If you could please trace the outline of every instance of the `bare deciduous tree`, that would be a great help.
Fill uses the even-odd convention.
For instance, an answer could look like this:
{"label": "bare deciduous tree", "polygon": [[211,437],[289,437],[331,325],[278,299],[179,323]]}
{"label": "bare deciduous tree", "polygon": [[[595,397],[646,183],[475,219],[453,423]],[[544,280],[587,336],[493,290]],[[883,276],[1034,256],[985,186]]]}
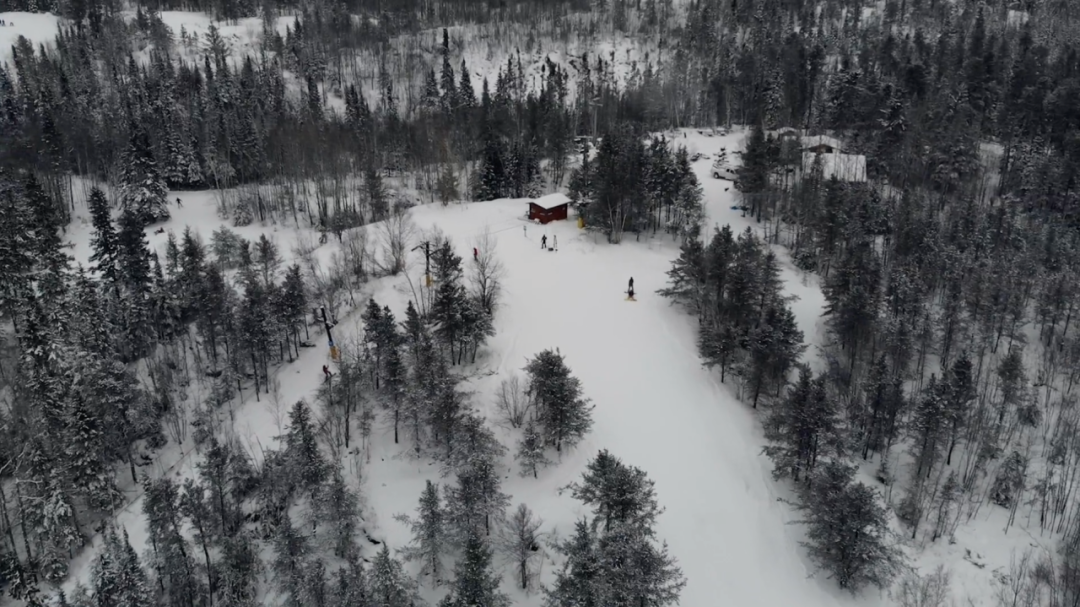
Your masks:
{"label": "bare deciduous tree", "polygon": [[940,564],[935,570],[926,575],[919,575],[917,571],[911,570],[901,578],[894,592],[894,598],[901,607],[947,607],[950,603],[949,599],[951,574]]}
{"label": "bare deciduous tree", "polygon": [[496,393],[496,404],[504,421],[514,428],[521,428],[524,424],[531,407],[531,401],[526,394],[524,383],[519,375],[515,373],[501,382]]}
{"label": "bare deciduous tree", "polygon": [[502,288],[502,280],[504,273],[504,267],[495,255],[497,244],[497,238],[491,233],[490,228],[485,227],[483,231],[477,238],[475,242],[476,255],[471,268],[471,280],[475,295],[483,308],[489,315],[493,314],[498,304]]}
{"label": "bare deciduous tree", "polygon": [[328,270],[324,270],[321,264],[317,258],[312,257],[307,266],[311,280],[313,301],[325,307],[332,321],[337,320],[337,314],[341,306],[343,278],[339,273],[341,266],[333,266]]}
{"label": "bare deciduous tree", "polygon": [[369,252],[367,229],[354,229],[346,232],[341,243],[342,263],[347,279],[355,288],[367,280],[369,268]]}
{"label": "bare deciduous tree", "polygon": [[416,232],[416,227],[407,210],[396,209],[388,218],[377,226],[377,237],[381,247],[381,252],[375,262],[375,267],[384,274],[396,275],[405,270],[407,255]]}
{"label": "bare deciduous tree", "polygon": [[544,554],[542,536],[539,530],[543,523],[542,519],[535,517],[530,509],[525,504],[521,504],[505,522],[500,533],[499,544],[505,556],[514,568],[516,581],[521,590],[529,590],[534,587],[539,574],[537,561],[541,561]]}
{"label": "bare deciduous tree", "polygon": [[997,586],[995,590],[995,602],[998,607],[1035,607],[1039,601],[1039,585],[1033,574],[1035,566],[1032,550],[1027,550],[1019,557],[1014,553],[1011,558],[1008,573],[997,573]]}

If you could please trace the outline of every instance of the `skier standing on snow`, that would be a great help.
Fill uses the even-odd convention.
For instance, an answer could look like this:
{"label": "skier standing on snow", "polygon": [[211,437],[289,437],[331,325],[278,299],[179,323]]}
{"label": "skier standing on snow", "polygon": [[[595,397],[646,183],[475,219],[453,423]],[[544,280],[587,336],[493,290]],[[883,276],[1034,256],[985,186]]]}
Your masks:
{"label": "skier standing on snow", "polygon": [[178,197],[176,200],[176,202],[178,206],[178,208],[182,208],[182,203],[180,198]]}
{"label": "skier standing on snow", "polygon": [[541,242],[542,246],[542,250],[546,250],[547,248],[547,236],[543,234]]}
{"label": "skier standing on snow", "polygon": [[328,379],[333,376],[332,375],[327,365],[323,365],[322,369],[327,379]]}
{"label": "skier standing on snow", "polygon": [[634,279],[632,277],[629,279],[628,290],[632,292],[633,290],[634,283]]}

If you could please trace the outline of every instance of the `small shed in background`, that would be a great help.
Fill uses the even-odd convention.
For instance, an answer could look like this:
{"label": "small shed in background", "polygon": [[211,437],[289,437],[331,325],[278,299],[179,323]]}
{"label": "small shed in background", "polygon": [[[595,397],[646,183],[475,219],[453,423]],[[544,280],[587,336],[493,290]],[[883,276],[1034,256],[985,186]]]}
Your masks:
{"label": "small shed in background", "polygon": [[537,221],[544,224],[557,220],[566,220],[568,217],[568,208],[571,201],[565,194],[559,193],[552,193],[529,202],[529,219]]}
{"label": "small shed in background", "polygon": [[816,136],[811,136],[802,138],[802,142],[805,152],[830,154],[842,152],[842,143],[837,139],[833,137],[820,135]]}
{"label": "small shed in background", "polygon": [[866,157],[862,155],[835,153],[819,153],[803,152],[802,167],[805,174],[811,172],[816,162],[821,160],[822,178],[826,180],[836,177],[840,182],[867,182],[866,167]]}

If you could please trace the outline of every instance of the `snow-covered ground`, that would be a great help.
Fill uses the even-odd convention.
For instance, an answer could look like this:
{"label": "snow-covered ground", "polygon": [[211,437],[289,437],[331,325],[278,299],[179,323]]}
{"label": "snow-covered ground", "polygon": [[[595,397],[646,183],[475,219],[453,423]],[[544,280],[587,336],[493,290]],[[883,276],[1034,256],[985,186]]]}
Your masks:
{"label": "snow-covered ground", "polygon": [[[522,369],[527,358],[546,348],[559,348],[595,406],[595,428],[579,448],[535,479],[521,477],[508,457],[503,490],[545,519],[542,531],[567,534],[583,510],[558,488],[579,478],[586,462],[602,447],[650,474],[665,512],[658,522],[658,535],[668,541],[689,581],[680,604],[695,607],[724,603],[742,607],[890,605],[892,600],[873,591],[852,598],[823,576],[811,577],[813,568],[799,544],[803,532],[790,508],[777,499],[790,496],[786,487],[771,480],[769,461],[761,455],[762,432],[752,409],[736,400],[733,384],[721,385],[717,375],[701,367],[695,346],[695,319],[653,292],[665,285],[666,273],[679,247],[669,236],[630,238],[617,247],[567,221],[541,226],[524,221],[527,204],[519,199],[448,206],[429,205],[415,208],[411,216],[423,231],[437,227],[451,238],[467,265],[473,240],[486,229],[498,238],[497,255],[507,269],[504,303],[496,315],[497,334],[468,370],[473,405],[495,423],[492,392],[506,374]],[[913,564],[925,572],[942,562],[952,571],[957,604],[988,604],[995,570],[1007,570],[1011,553],[1036,542],[1018,526],[1003,536],[1003,510],[987,505],[976,519],[962,527],[953,546],[943,541],[921,554],[912,548]],[[396,549],[408,542],[408,530],[392,516],[414,510],[425,479],[437,477],[437,466],[399,456],[407,445],[393,446],[392,431],[383,424],[375,429],[368,462],[363,462],[364,530]],[[792,308],[810,345],[807,356],[815,364],[823,297],[817,278],[797,271],[780,250],[786,291],[799,296]],[[299,359],[276,370],[282,407],[313,396],[322,379],[321,366],[330,362],[326,348],[302,349]],[[267,395],[258,402],[247,388],[244,402],[235,404],[232,431],[245,443],[271,449],[279,429]],[[705,192],[710,233],[714,225],[731,224],[735,231],[759,227],[733,209],[736,193],[730,182],[709,178],[710,158],[694,163]],[[212,192],[175,193],[185,202],[166,227],[178,234],[189,225],[207,239],[221,224]],[[412,292],[404,276],[372,281],[370,295],[400,316]],[[741,136],[710,137],[691,131],[671,135],[692,153],[739,149]],[[154,468],[156,474],[191,475],[199,456],[185,444],[184,451],[170,445]],[[116,517],[140,552],[147,548],[141,504],[134,491],[131,505]],[[251,226],[234,230],[248,240],[266,232],[286,255],[299,235],[293,228]],[[77,218],[68,234],[76,259],[84,264],[89,255],[90,224]],[[86,576],[95,547],[77,556],[67,588]],[[357,331],[358,313],[351,313],[335,328],[339,341]],[[521,605],[539,605],[540,596],[523,597],[509,582],[503,588]],[[407,273],[419,285],[424,266],[418,253]],[[631,275],[639,294],[637,302],[626,302],[623,292]],[[495,431],[507,447],[516,443],[516,433],[501,427]],[[317,252],[324,260],[338,246],[333,238]],[[166,236],[147,232],[152,246],[161,250]],[[545,233],[558,252],[542,251],[539,242]],[[544,563],[542,580],[550,583],[555,562]],[[439,595],[426,589],[427,598],[437,600]]]}
{"label": "snow-covered ground", "polygon": [[58,26],[61,20],[58,16],[48,13],[6,12],[0,12],[0,20],[4,21],[4,26],[0,27],[0,63],[9,63],[12,59],[12,47],[21,35],[26,38],[33,44],[35,51],[41,43],[51,47],[58,32]]}

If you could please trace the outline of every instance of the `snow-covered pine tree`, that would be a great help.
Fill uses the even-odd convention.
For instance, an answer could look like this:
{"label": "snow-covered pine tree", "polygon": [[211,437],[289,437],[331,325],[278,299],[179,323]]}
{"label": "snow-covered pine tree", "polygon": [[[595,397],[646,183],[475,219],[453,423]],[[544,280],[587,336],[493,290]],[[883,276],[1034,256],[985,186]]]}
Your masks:
{"label": "snow-covered pine tree", "polygon": [[474,199],[480,201],[494,200],[506,196],[508,181],[507,163],[503,146],[497,134],[489,132],[484,134],[484,140],[479,167],[472,174],[474,181],[471,185],[472,194]]}
{"label": "snow-covered pine tree", "polygon": [[153,568],[157,573],[158,581],[166,595],[167,604],[173,607],[182,607],[201,602],[206,595],[206,590],[196,574],[197,566],[192,556],[192,548],[183,535],[183,523],[180,506],[180,495],[178,486],[168,476],[156,480],[144,479],[143,511],[146,517],[151,546],[150,553]]}
{"label": "snow-covered pine tree", "polygon": [[463,550],[463,554],[455,568],[455,577],[450,596],[439,604],[455,607],[509,607],[511,603],[510,598],[499,590],[500,578],[492,568],[492,551],[483,536],[473,532],[467,537]]}
{"label": "snow-covered pine tree", "polygon": [[441,560],[448,543],[445,515],[439,490],[439,485],[428,480],[420,498],[416,513],[416,518],[410,518],[402,513],[394,517],[409,526],[412,534],[412,542],[400,550],[403,559],[407,562],[417,561],[421,563],[420,576],[430,575],[434,585],[438,585],[441,579],[442,564]]}
{"label": "snow-covered pine tree", "polygon": [[143,131],[138,130],[132,134],[121,160],[121,171],[119,189],[119,198],[121,209],[132,212],[143,226],[168,219],[170,215],[167,206],[167,198],[168,190],[166,182],[154,158],[147,134]]}
{"label": "snow-covered pine tree", "polygon": [[431,310],[431,317],[435,324],[435,334],[440,340],[442,346],[448,351],[451,364],[463,363],[465,329],[464,320],[465,309],[468,304],[468,296],[462,281],[461,257],[455,254],[449,240],[444,240],[432,255],[432,268],[437,287]]}
{"label": "snow-covered pine tree", "polygon": [[639,469],[627,466],[604,450],[590,463],[581,483],[573,483],[568,487],[576,498],[593,507],[595,516],[592,521],[579,521],[572,539],[555,547],[567,558],[552,590],[548,592],[546,604],[550,607],[567,604],[629,605],[651,605],[662,606],[676,604],[686,582],[675,559],[669,555],[666,544],[657,542],[653,525],[661,509],[656,501],[652,481]]}
{"label": "snow-covered pine tree", "polygon": [[287,513],[279,523],[272,542],[275,556],[271,566],[278,588],[287,596],[287,607],[303,607],[303,595],[307,562],[313,551],[307,536],[300,533],[292,523]]}
{"label": "snow-covered pine tree", "polygon": [[248,606],[256,604],[258,577],[262,564],[258,551],[259,547],[251,536],[249,531],[241,530],[221,540],[221,550],[218,562],[218,585],[221,604],[227,605]]}
{"label": "snow-covered pine tree", "polygon": [[588,399],[583,396],[580,379],[572,376],[561,353],[545,349],[528,362],[525,369],[528,375],[528,387],[527,392],[534,401],[537,418],[546,441],[561,452],[564,445],[572,449],[592,429],[592,407]]}
{"label": "snow-covered pine tree", "polygon": [[692,237],[687,239],[680,245],[680,255],[672,263],[671,269],[667,272],[669,286],[660,290],[659,294],[687,307],[691,313],[701,314],[706,284],[706,270],[703,244],[700,238]]}
{"label": "snow-covered pine tree", "polygon": [[421,102],[423,108],[430,112],[439,108],[440,100],[440,94],[438,82],[433,68],[430,68],[426,74],[422,91]]}
{"label": "snow-covered pine tree", "polygon": [[476,106],[477,101],[470,74],[464,57],[462,57],[459,72],[458,100],[460,110],[468,111]]}
{"label": "snow-covered pine tree", "polygon": [[103,192],[94,186],[91,190],[88,200],[88,208],[91,216],[94,233],[91,240],[92,253],[90,259],[92,266],[101,276],[107,285],[114,285],[119,278],[119,258],[120,254],[118,237],[112,221],[110,206]]}
{"label": "snow-covered pine tree", "polygon": [[501,491],[501,477],[496,468],[496,463],[487,457],[471,461],[468,466],[457,472],[457,485],[447,486],[445,492],[447,519],[450,525],[453,538],[458,546],[463,545],[471,534],[490,535],[494,525],[502,521],[506,510],[510,503],[510,497]]}
{"label": "snow-covered pine tree", "polygon": [[468,410],[460,416],[453,429],[453,439],[442,467],[442,474],[446,476],[469,466],[476,461],[499,461],[506,453],[506,449],[498,440],[494,433],[487,425],[483,417]]}
{"label": "snow-covered pine tree", "polygon": [[673,214],[669,228],[684,242],[695,239],[700,232],[705,217],[704,208],[702,203],[703,191],[690,163],[686,148],[679,148],[675,158],[674,179],[677,185],[674,191],[676,192],[673,202]]}
{"label": "snow-covered pine tree", "polygon": [[589,143],[584,141],[581,145],[581,162],[579,166],[571,171],[568,187],[568,195],[575,204],[582,204],[586,203],[591,199],[593,191],[592,181],[593,177],[592,173],[593,171],[589,156]]}
{"label": "snow-covered pine tree", "polygon": [[373,560],[369,577],[371,597],[379,607],[414,607],[420,602],[417,591],[416,584],[405,572],[400,562],[392,557],[385,542],[382,548]]}
{"label": "snow-covered pine tree", "polygon": [[131,547],[126,529],[120,537],[112,526],[106,529],[103,546],[91,564],[90,583],[93,590],[93,607],[104,607],[118,605],[129,607],[154,607],[157,602],[146,575],[135,552]]}
{"label": "snow-covered pine tree", "polygon": [[475,363],[479,348],[485,344],[489,338],[495,336],[495,330],[492,316],[484,308],[479,298],[466,294],[464,304],[461,311],[461,321],[462,325],[461,340],[459,347],[459,355],[463,360],[466,355],[470,355],[469,362]]}
{"label": "snow-covered pine tree", "polygon": [[203,572],[207,577],[209,596],[213,596],[216,591],[216,575],[211,557],[211,548],[213,544],[216,530],[213,524],[213,514],[211,506],[207,499],[205,487],[190,477],[185,479],[179,501],[180,513],[190,524],[193,531],[193,540],[201,549],[204,567]]}
{"label": "snow-covered pine tree", "polygon": [[402,421],[407,389],[407,369],[402,358],[402,353],[399,345],[388,350],[384,364],[385,374],[383,389],[386,396],[385,405],[391,411],[394,427],[394,443],[399,444],[399,429]]}
{"label": "snow-covered pine tree", "polygon": [[811,557],[822,568],[828,571],[842,588],[855,592],[868,585],[887,589],[904,564],[904,556],[891,539],[887,513],[874,491],[861,482],[854,481],[855,468],[843,462],[827,461],[814,475],[813,480],[802,489],[802,504],[796,507],[807,516],[803,522],[808,526],[805,544]]}
{"label": "snow-covered pine tree", "polygon": [[346,565],[340,568],[331,594],[332,598],[331,604],[335,607],[372,607],[369,573],[363,568],[363,561],[357,556],[357,551],[353,550],[349,554],[346,560]]}
{"label": "snow-covered pine tree", "polygon": [[515,456],[521,467],[520,476],[531,475],[538,479],[538,470],[552,463],[546,456],[547,445],[534,418],[530,417],[524,428],[522,437]]}
{"label": "snow-covered pine tree", "polygon": [[765,447],[764,452],[774,463],[773,477],[778,479],[790,477],[796,482],[808,482],[812,479],[819,461],[830,457],[842,447],[837,406],[826,392],[825,376],[814,378],[808,367],[802,365],[798,381],[791,388],[786,398],[776,403],[769,411],[764,424],[767,439],[776,443]]}
{"label": "snow-covered pine tree", "polygon": [[573,497],[594,508],[595,520],[593,525],[602,525],[603,530],[611,529],[615,524],[630,524],[651,528],[662,511],[656,501],[654,483],[643,470],[627,465],[604,448],[588,464],[580,483],[576,482],[568,485]]}
{"label": "snow-covered pine tree", "polygon": [[330,475],[331,467],[321,452],[309,408],[305,402],[297,401],[289,414],[289,426],[284,438],[285,450],[291,470],[291,479],[295,487],[312,492],[313,498]]}
{"label": "snow-covered pine tree", "polygon": [[440,82],[442,91],[441,102],[441,106],[444,112],[448,115],[458,107],[458,97],[455,76],[450,60],[450,51],[449,46],[448,31],[444,28],[442,34],[442,43],[440,48],[440,52],[442,64],[440,76]]}
{"label": "snow-covered pine tree", "polygon": [[150,324],[151,308],[152,277],[148,242],[143,231],[143,224],[133,211],[126,211],[121,214],[118,241],[119,248],[118,265],[120,276],[124,289],[121,301],[123,338],[119,341],[124,361],[130,361],[144,354],[153,338],[153,328]]}
{"label": "snow-covered pine tree", "polygon": [[806,347],[802,342],[803,334],[798,328],[793,314],[787,305],[781,302],[777,305],[767,308],[760,322],[748,332],[744,341],[748,356],[744,377],[752,393],[753,408],[757,408],[759,396],[767,387],[775,385],[777,394],[786,385],[788,372]]}
{"label": "snow-covered pine tree", "polygon": [[576,521],[573,534],[570,538],[555,545],[555,550],[565,557],[561,570],[557,571],[554,583],[545,589],[545,607],[562,607],[566,605],[602,605],[601,599],[604,570],[596,546],[596,533],[586,518]]}
{"label": "snow-covered pine tree", "polygon": [[314,504],[314,519],[319,523],[329,526],[329,535],[333,553],[337,557],[344,557],[354,548],[360,513],[360,496],[346,485],[342,470],[339,465],[333,472],[328,482],[323,483]]}

